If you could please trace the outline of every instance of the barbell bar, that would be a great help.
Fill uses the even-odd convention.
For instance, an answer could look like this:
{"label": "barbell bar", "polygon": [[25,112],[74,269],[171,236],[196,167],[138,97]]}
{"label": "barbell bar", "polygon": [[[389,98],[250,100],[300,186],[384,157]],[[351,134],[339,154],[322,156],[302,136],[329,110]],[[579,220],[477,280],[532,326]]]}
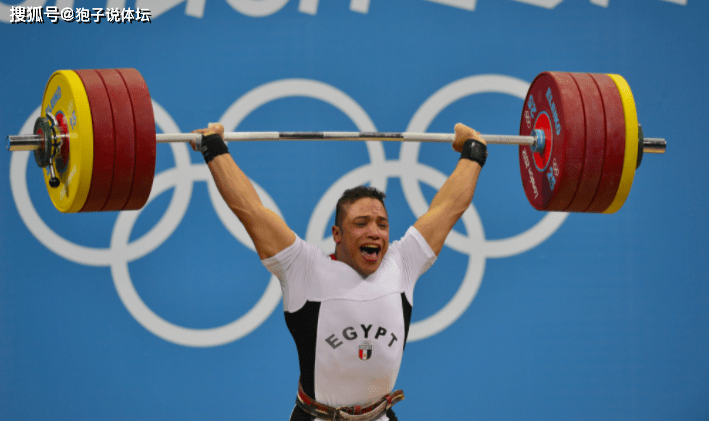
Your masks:
{"label": "barbell bar", "polygon": [[[388,132],[225,132],[223,137],[226,142],[239,141],[387,141],[410,142],[439,143],[452,143],[455,139],[455,134],[451,133]],[[544,150],[539,144],[539,136],[537,131],[537,135],[524,136],[520,135],[502,135],[480,134],[488,144],[513,145],[529,146],[536,150]],[[6,147],[9,152],[22,151],[34,151],[43,147],[45,142],[43,135],[29,134],[23,135],[9,135],[6,139]],[[155,136],[156,143],[187,143],[193,141],[199,142],[201,135],[192,133],[160,133]],[[666,147],[666,140],[662,138],[643,138],[643,153],[664,154]],[[59,140],[69,137],[66,135],[58,135]]]}
{"label": "barbell bar", "polygon": [[[156,143],[199,142],[201,135],[192,133],[157,134],[148,89],[140,73],[134,69],[99,69],[95,70],[62,70],[54,73],[47,84],[42,104],[43,115],[36,120],[33,134],[10,135],[5,139],[8,151],[33,151],[38,165],[44,169],[47,187],[53,203],[61,212],[129,210],[139,209],[147,202],[154,175]],[[644,153],[663,154],[666,148],[666,139],[644,137],[637,119],[634,101],[626,81],[619,75],[543,72],[534,79],[526,96],[520,127],[520,135],[482,135],[488,144],[518,145],[522,180],[528,200],[537,210],[614,213],[623,205]],[[452,143],[456,135],[447,133],[378,132],[226,132],[224,141],[388,141]]]}

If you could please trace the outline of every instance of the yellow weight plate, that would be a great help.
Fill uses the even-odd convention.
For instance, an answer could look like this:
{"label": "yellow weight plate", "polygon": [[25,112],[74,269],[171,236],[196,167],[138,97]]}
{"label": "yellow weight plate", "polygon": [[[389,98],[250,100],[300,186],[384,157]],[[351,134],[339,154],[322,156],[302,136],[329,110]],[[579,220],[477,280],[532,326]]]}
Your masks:
{"label": "yellow weight plate", "polygon": [[614,213],[622,207],[628,195],[632,185],[637,162],[638,144],[638,128],[637,113],[633,96],[630,88],[623,76],[610,74],[608,76],[615,82],[621,97],[624,112],[625,128],[625,150],[622,173],[619,187],[614,199],[611,204],[603,213]]}
{"label": "yellow weight plate", "polygon": [[60,130],[69,134],[69,139],[64,144],[53,165],[60,184],[56,189],[49,186],[50,175],[48,169],[44,168],[45,181],[52,202],[59,211],[66,213],[77,212],[81,210],[89,193],[92,176],[93,162],[93,126],[88,98],[82,81],[75,72],[68,70],[61,70],[54,73],[50,78],[45,89],[41,113],[43,117],[49,112],[56,120]]}

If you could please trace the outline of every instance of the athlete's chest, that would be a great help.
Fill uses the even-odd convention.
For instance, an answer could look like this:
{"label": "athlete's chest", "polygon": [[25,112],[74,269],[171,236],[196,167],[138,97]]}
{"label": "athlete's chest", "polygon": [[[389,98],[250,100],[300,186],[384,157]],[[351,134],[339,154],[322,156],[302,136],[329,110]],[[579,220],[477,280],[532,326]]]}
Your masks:
{"label": "athlete's chest", "polygon": [[402,298],[400,294],[390,294],[370,301],[330,300],[321,303],[317,325],[318,348],[325,352],[344,357],[357,357],[362,360],[367,360],[376,352],[396,357],[403,348],[405,337],[405,319],[402,304]]}
{"label": "athlete's chest", "polygon": [[376,272],[366,278],[362,278],[356,271],[342,262],[330,261],[318,266],[311,272],[306,295],[307,300],[312,301],[324,302],[329,300],[338,299],[361,302],[368,302],[393,293],[400,293],[405,291],[402,270],[394,259],[385,259]]}

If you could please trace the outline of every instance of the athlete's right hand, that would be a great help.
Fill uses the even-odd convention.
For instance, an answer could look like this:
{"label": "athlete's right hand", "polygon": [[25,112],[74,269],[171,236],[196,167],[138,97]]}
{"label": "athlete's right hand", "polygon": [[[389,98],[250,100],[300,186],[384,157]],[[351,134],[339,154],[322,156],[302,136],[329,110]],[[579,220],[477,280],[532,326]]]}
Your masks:
{"label": "athlete's right hand", "polygon": [[[203,136],[207,136],[213,134],[218,134],[223,140],[224,134],[224,128],[222,124],[218,123],[210,123],[207,128],[199,129],[192,131],[192,133],[199,133],[203,135]],[[193,150],[200,152],[202,151],[198,150],[196,142],[193,139],[190,143]]]}

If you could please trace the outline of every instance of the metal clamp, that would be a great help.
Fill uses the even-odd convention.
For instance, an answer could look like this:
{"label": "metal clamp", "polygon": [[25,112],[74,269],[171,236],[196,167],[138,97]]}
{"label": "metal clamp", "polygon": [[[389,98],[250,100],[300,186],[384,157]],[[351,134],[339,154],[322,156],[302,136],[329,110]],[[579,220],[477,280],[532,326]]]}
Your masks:
{"label": "metal clamp", "polygon": [[534,139],[534,143],[531,146],[531,151],[534,153],[539,153],[543,155],[546,144],[544,131],[540,129],[534,129],[532,135]]}

